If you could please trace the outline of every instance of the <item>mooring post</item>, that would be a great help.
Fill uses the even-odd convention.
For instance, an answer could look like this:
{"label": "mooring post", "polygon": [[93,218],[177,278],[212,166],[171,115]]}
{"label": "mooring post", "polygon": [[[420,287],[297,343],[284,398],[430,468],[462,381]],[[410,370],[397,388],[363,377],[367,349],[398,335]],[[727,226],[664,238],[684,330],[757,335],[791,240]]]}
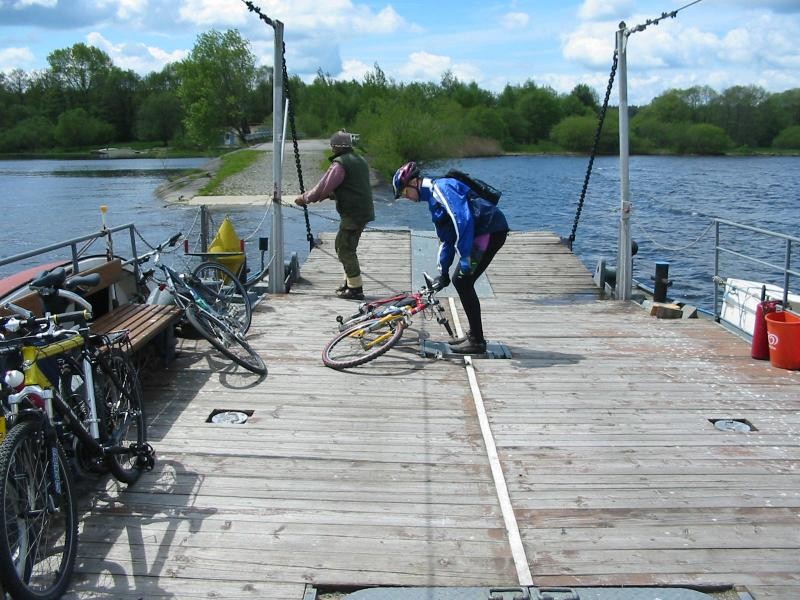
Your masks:
{"label": "mooring post", "polygon": [[272,249],[269,267],[268,290],[271,294],[280,293],[286,293],[286,287],[284,281],[284,243],[282,213],[282,146],[284,142],[282,133],[283,127],[282,123],[284,92],[282,72],[283,56],[283,23],[277,20],[272,22],[274,30],[273,108],[273,125],[272,129],[273,149],[273,185],[271,243]]}
{"label": "mooring post", "polygon": [[654,287],[654,295],[653,300],[656,302],[666,302],[667,294],[667,289],[669,285],[669,281],[668,277],[669,273],[669,262],[655,262]]}

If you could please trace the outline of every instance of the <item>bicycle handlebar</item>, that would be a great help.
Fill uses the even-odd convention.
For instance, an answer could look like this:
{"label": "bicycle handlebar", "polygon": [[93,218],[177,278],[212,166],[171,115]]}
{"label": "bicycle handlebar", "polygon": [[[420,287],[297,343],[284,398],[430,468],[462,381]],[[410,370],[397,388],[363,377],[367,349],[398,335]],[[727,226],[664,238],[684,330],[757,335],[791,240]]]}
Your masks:
{"label": "bicycle handlebar", "polygon": [[151,257],[160,253],[165,248],[170,247],[174,247],[183,235],[182,232],[178,232],[151,250],[139,256],[129,260],[124,263],[125,265],[134,264],[142,264],[148,261]]}

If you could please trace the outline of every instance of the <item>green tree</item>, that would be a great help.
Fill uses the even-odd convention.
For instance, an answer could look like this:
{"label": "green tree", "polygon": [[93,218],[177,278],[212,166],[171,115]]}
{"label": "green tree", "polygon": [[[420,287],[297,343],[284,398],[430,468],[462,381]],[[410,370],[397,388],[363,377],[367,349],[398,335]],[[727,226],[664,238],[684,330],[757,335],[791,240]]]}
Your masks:
{"label": "green tree", "polygon": [[591,152],[594,143],[597,127],[597,118],[589,116],[569,116],[562,120],[554,126],[551,132],[551,139],[565,150],[573,152]]}
{"label": "green tree", "polygon": [[248,129],[247,101],[254,87],[256,75],[255,58],[247,41],[243,39],[237,30],[229,30],[224,33],[212,30],[200,35],[188,58],[179,64],[178,70],[181,81],[179,92],[185,111],[184,123],[189,138],[199,145],[209,146],[215,143],[226,128],[232,128],[243,142]]}
{"label": "green tree", "polygon": [[182,111],[180,101],[175,93],[168,91],[161,91],[149,95],[139,109],[137,114],[136,129],[137,137],[142,140],[159,140],[166,147],[181,129]]}
{"label": "green tree", "polygon": [[0,151],[6,152],[42,150],[52,147],[54,140],[54,126],[49,120],[42,116],[35,116],[20,121],[12,128],[0,134]]}
{"label": "green tree", "polygon": [[114,137],[114,130],[112,125],[90,116],[87,111],[82,108],[76,108],[65,112],[60,115],[54,131],[55,140],[63,147],[83,147],[96,144],[109,143]]}
{"label": "green tree", "polygon": [[775,138],[772,145],[776,148],[789,149],[800,149],[800,125],[793,125],[782,130]]}
{"label": "green tree", "polygon": [[712,155],[718,155],[723,154],[731,147],[732,143],[729,137],[722,128],[711,124],[705,124],[701,123],[691,125],[684,131],[679,144],[679,148],[682,152],[691,154]]}
{"label": "green tree", "polygon": [[56,50],[49,54],[47,58],[51,71],[69,95],[73,100],[73,105],[87,107],[91,99],[91,92],[96,89],[107,74],[113,67],[113,63],[108,55],[100,49],[82,43],[78,43],[69,48]]}

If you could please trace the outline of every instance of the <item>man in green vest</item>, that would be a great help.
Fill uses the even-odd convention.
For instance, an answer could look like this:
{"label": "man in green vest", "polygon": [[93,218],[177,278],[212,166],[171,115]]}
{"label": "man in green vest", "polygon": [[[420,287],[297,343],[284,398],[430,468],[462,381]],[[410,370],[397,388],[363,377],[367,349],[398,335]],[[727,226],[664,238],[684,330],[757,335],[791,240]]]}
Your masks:
{"label": "man in green vest", "polygon": [[334,155],[329,158],[331,165],[314,188],[295,199],[295,203],[301,206],[331,198],[336,201],[336,209],[340,216],[340,225],[335,241],[335,251],[345,273],[345,282],[336,291],[337,296],[347,299],[364,300],[363,285],[357,251],[360,238],[365,226],[375,218],[373,198],[369,175],[369,168],[365,159],[353,151],[352,135],[341,129],[331,137],[330,144]]}

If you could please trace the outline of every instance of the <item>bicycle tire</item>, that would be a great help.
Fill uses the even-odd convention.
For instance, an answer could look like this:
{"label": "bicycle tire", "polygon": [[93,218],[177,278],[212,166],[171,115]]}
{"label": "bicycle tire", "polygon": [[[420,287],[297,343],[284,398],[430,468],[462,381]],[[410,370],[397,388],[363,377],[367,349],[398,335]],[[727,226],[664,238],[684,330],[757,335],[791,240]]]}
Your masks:
{"label": "bicycle tire", "polygon": [[366,321],[338,334],[328,342],[322,353],[322,360],[325,365],[335,370],[349,368],[364,364],[384,354],[400,340],[406,327],[406,323],[401,314],[391,318],[381,317]]}
{"label": "bicycle tire", "polygon": [[252,315],[252,308],[249,296],[246,289],[233,272],[222,264],[211,262],[203,262],[192,271],[192,288],[220,314],[227,314],[233,317],[241,324],[240,329],[242,333],[246,333],[251,325]]}
{"label": "bicycle tire", "polygon": [[[31,600],[54,600],[63,596],[71,580],[77,553],[78,519],[72,479],[63,448],[57,441],[53,447],[45,442],[45,433],[40,424],[32,420],[25,420],[14,426],[0,445],[0,499],[3,507],[0,511],[0,577],[4,588],[14,599]],[[54,450],[58,464],[56,472],[61,482],[61,493],[56,493],[50,459]]]}
{"label": "bicycle tire", "polygon": [[229,325],[229,320],[223,316],[212,314],[192,303],[185,310],[185,314],[191,325],[222,354],[246,369],[259,375],[264,375],[267,371],[266,364],[260,356],[250,345],[245,338],[244,333]]}
{"label": "bicycle tire", "polygon": [[[129,358],[119,350],[111,350],[106,357],[99,359],[104,362],[98,370],[100,383],[100,394],[96,395],[101,431],[101,441],[116,446],[129,446],[133,443],[142,448],[147,442],[146,422],[143,405],[143,395],[138,375]],[[114,454],[105,457],[105,464],[113,476],[119,481],[129,485],[136,482],[145,467],[135,454]]]}

